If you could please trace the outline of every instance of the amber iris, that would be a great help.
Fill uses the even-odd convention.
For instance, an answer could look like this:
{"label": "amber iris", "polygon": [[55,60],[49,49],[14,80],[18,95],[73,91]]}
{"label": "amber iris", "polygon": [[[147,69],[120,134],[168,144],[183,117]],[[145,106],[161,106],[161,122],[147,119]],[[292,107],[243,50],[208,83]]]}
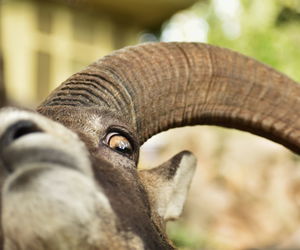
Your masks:
{"label": "amber iris", "polygon": [[120,134],[116,133],[112,133],[114,134],[111,134],[108,140],[108,146],[113,149],[119,152],[127,154],[132,154],[133,150],[132,146],[128,139],[124,136]]}

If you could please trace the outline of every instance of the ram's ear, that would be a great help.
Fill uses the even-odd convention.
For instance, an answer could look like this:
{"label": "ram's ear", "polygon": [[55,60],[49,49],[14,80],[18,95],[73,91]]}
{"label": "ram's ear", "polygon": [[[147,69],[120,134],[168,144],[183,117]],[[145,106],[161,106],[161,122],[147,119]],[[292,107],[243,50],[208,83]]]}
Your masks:
{"label": "ram's ear", "polygon": [[159,166],[148,170],[143,170],[139,171],[140,177],[148,192],[150,201],[152,206],[165,221],[178,218],[181,213],[185,202],[192,178],[194,174],[196,165],[196,159],[193,154],[187,151],[184,151],[176,155],[166,162]]}

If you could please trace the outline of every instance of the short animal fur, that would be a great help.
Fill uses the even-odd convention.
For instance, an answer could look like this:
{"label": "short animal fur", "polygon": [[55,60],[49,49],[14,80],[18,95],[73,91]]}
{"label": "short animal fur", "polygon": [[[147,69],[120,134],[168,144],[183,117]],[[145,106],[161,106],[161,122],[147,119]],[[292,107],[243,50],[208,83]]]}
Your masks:
{"label": "short animal fur", "polygon": [[36,112],[4,107],[0,113],[0,164],[2,192],[1,231],[1,245],[3,250],[57,250],[150,249],[154,250],[174,248],[165,231],[165,222],[180,215],[195,167],[196,160],[190,152],[183,151],[158,167],[148,170],[137,170],[140,146],[153,135],[171,128],[189,125],[206,124],[216,125],[248,131],[282,144],[296,153],[300,153],[300,88],[298,84],[284,75],[252,59],[229,50],[198,43],[150,43],[116,51],[94,63],[65,81],[38,107]]}

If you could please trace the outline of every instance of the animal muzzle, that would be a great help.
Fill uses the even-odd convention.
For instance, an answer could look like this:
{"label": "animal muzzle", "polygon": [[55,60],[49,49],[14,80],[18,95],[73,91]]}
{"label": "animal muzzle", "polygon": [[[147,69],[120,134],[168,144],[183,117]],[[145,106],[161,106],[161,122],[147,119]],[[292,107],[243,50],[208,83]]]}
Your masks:
{"label": "animal muzzle", "polygon": [[[2,196],[2,223],[5,246],[4,250],[22,249],[26,250],[59,249],[91,249],[95,246],[101,246],[103,236],[99,232],[103,231],[103,227],[109,227],[114,228],[114,215],[108,200],[94,179],[88,153],[84,145],[75,134],[61,125],[54,122],[35,113],[9,108],[0,110],[0,163],[3,181]],[[83,226],[89,224],[89,229]]]}
{"label": "animal muzzle", "polygon": [[13,173],[20,169],[21,172],[21,166],[39,165],[52,164],[63,167],[68,167],[79,171],[88,176],[92,177],[92,172],[89,159],[89,155],[85,147],[85,146],[75,134],[61,125],[52,121],[33,112],[23,111],[11,108],[5,108],[0,113],[0,118],[1,122],[0,131],[0,158],[4,167],[9,173]]}

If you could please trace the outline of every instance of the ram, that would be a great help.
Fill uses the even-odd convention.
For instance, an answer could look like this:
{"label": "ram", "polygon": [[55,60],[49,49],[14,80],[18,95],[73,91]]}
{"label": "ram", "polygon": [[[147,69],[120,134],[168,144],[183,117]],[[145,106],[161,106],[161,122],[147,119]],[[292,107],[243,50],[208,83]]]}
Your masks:
{"label": "ram", "polygon": [[0,156],[2,192],[1,233],[2,245],[5,250],[67,250],[132,249],[174,249],[165,232],[165,222],[180,215],[196,164],[196,158],[188,151],[181,152],[165,163],[150,170],[137,170],[140,146],[149,138],[155,134],[171,128],[189,125],[204,124],[218,125],[248,131],[282,144],[296,153],[300,153],[300,87],[295,81],[254,60],[229,50],[198,43],[150,43],[119,50],[99,60],[68,79],[59,87],[38,107],[36,112],[12,108],[3,108],[0,113]]}

